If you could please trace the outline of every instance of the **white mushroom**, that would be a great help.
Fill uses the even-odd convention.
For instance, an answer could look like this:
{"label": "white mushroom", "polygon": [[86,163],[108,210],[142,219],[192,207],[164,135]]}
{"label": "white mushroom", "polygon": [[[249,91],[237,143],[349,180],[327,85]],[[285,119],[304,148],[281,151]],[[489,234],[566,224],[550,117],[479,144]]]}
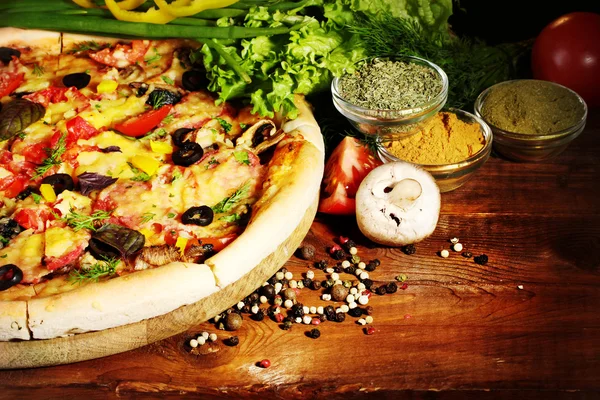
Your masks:
{"label": "white mushroom", "polygon": [[381,165],[370,172],[364,179],[360,185],[356,195],[356,216],[358,225],[362,233],[371,240],[377,243],[390,246],[400,246],[417,242],[429,236],[434,230],[437,224],[440,210],[440,192],[434,178],[426,171],[412,164],[404,162],[394,162]]}

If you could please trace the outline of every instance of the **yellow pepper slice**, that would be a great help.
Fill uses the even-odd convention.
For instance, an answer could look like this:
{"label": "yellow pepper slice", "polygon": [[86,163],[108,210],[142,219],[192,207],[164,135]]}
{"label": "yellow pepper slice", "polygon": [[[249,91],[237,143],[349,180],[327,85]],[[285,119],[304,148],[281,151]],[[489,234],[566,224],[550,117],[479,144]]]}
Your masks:
{"label": "yellow pepper slice", "polygon": [[163,10],[152,8],[144,12],[130,11],[122,9],[119,6],[114,0],[104,0],[107,7],[116,19],[129,22],[138,22],[160,24],[165,24],[177,18]]}
{"label": "yellow pepper slice", "polygon": [[133,166],[143,171],[150,176],[154,175],[160,166],[160,161],[150,157],[141,155],[137,155],[132,158],[131,162]]}
{"label": "yellow pepper slice", "polygon": [[82,7],[87,8],[95,8],[97,7],[95,3],[93,1],[89,0],[73,0],[73,2]]}
{"label": "yellow pepper slice", "polygon": [[112,80],[103,80],[97,87],[97,93],[101,94],[102,93],[110,93],[114,92],[117,88],[118,87],[118,83],[116,81]]}
{"label": "yellow pepper slice", "polygon": [[123,10],[132,10],[138,7],[143,4],[147,0],[124,0],[117,3],[117,5]]}
{"label": "yellow pepper slice", "polygon": [[150,141],[150,145],[153,152],[161,154],[169,154],[173,153],[173,146],[166,142],[154,141]]}
{"label": "yellow pepper slice", "polygon": [[150,239],[154,234],[155,233],[150,230],[145,228],[143,228],[139,230],[140,233],[144,235],[146,239]]}
{"label": "yellow pepper slice", "polygon": [[187,5],[181,5],[183,2],[176,1],[176,2],[169,4],[164,0],[154,0],[159,9],[171,15],[178,17],[184,17],[191,16],[208,9],[215,9],[227,7],[238,2],[240,0],[193,0]]}
{"label": "yellow pepper slice", "polygon": [[181,255],[183,255],[185,251],[188,241],[188,239],[183,237],[179,236],[176,241],[175,247],[179,248]]}
{"label": "yellow pepper slice", "polygon": [[53,188],[50,184],[41,184],[40,187],[40,192],[44,199],[48,202],[52,203],[56,201],[57,197]]}

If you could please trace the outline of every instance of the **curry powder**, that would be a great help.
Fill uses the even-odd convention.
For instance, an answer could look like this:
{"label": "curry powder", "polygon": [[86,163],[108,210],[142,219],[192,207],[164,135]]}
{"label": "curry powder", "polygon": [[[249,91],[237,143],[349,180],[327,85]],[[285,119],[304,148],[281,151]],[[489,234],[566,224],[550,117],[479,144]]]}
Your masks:
{"label": "curry powder", "polygon": [[438,165],[456,163],[466,159],[478,152],[484,147],[485,139],[479,124],[459,119],[455,113],[449,112],[439,112],[424,124],[420,131],[406,138],[383,143],[389,153],[402,160],[417,164]]}

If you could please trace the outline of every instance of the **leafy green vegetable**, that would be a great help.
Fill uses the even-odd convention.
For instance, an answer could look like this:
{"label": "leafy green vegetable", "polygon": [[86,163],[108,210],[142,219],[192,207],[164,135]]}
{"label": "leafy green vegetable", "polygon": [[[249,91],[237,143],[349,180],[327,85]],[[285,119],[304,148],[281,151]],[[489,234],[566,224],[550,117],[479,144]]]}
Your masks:
{"label": "leafy green vegetable", "polygon": [[225,120],[221,118],[217,117],[218,118],[215,118],[219,123],[226,133],[228,133],[231,131],[232,127],[232,125]]}
{"label": "leafy green vegetable", "polygon": [[36,172],[32,179],[34,179],[43,175],[51,168],[56,165],[60,165],[62,162],[61,157],[66,151],[66,134],[62,134],[58,141],[53,149],[45,149],[49,153],[49,157],[44,160],[40,166],[36,168]]}
{"label": "leafy green vegetable", "polygon": [[18,134],[23,132],[23,130],[43,117],[45,113],[45,109],[41,104],[35,103],[25,99],[16,99],[6,104],[0,111],[0,141],[8,140]]}
{"label": "leafy green vegetable", "polygon": [[143,248],[145,241],[144,235],[137,231],[118,225],[109,223],[104,225],[93,234],[90,242],[90,246],[96,249],[103,249],[105,253],[111,254],[117,252],[123,257],[129,256],[137,252]]}
{"label": "leafy green vegetable", "polygon": [[242,198],[246,196],[251,185],[248,182],[237,190],[230,196],[225,198],[216,205],[212,207],[214,213],[224,213],[232,209]]}
{"label": "leafy green vegetable", "polygon": [[230,223],[239,221],[241,218],[241,216],[237,214],[234,213],[234,214],[223,216],[218,219],[221,220],[225,222],[230,222]]}
{"label": "leafy green vegetable", "polygon": [[249,165],[250,163],[248,155],[249,154],[245,151],[238,151],[233,153],[234,157],[239,164]]}
{"label": "leafy green vegetable", "polygon": [[113,276],[116,272],[116,268],[121,261],[115,258],[107,257],[102,257],[102,261],[96,263],[87,268],[77,269],[72,270],[66,279],[73,284],[80,284],[88,282],[98,282],[100,278],[107,276]]}

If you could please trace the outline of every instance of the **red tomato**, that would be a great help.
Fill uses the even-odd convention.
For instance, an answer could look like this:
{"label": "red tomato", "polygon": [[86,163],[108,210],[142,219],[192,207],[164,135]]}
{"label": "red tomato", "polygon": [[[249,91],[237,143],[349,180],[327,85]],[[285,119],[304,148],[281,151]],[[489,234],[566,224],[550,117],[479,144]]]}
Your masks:
{"label": "red tomato", "polygon": [[600,106],[600,14],[585,12],[574,12],[563,16],[557,19],[544,28],[535,41],[532,51],[532,66],[534,78],[556,82],[578,92],[590,106]]}
{"label": "red tomato", "polygon": [[6,72],[0,74],[0,98],[10,95],[12,92],[20,86],[24,79],[24,73]]}
{"label": "red tomato", "polygon": [[89,99],[76,88],[75,87],[65,88],[53,87],[53,86],[22,97],[22,98],[41,104],[47,108],[52,103],[57,103],[75,100],[77,110],[81,111],[89,106]]}
{"label": "red tomato", "polygon": [[46,139],[45,141],[38,143],[33,144],[24,148],[20,151],[21,155],[25,158],[26,161],[36,164],[41,164],[48,156],[48,152],[46,149],[50,148],[50,141]]}
{"label": "red tomato", "polygon": [[14,198],[27,187],[29,179],[28,175],[20,174],[15,175],[11,175],[4,178],[0,179],[0,191],[4,192],[4,196],[10,198]]}
{"label": "red tomato", "polygon": [[134,40],[129,44],[118,44],[113,48],[106,48],[95,53],[90,53],[89,57],[102,64],[118,68],[124,68],[133,64],[141,60],[150,46],[149,42],[144,43],[142,40]]}
{"label": "red tomato", "polygon": [[45,230],[46,222],[52,218],[52,214],[49,208],[43,208],[26,208],[20,209],[15,213],[14,218],[17,223],[23,227],[27,229],[33,229],[37,232],[42,232]]}
{"label": "red tomato", "polygon": [[115,124],[113,128],[125,135],[135,137],[139,137],[144,135],[151,131],[155,127],[172,111],[172,105],[165,105],[156,110],[151,110],[130,119],[122,123]]}
{"label": "red tomato", "polygon": [[350,215],[355,213],[355,196],[359,186],[364,177],[374,168],[382,163],[373,156],[369,150],[357,140],[347,136],[341,142],[334,150],[326,163],[322,188],[322,193],[318,211],[329,214]]}
{"label": "red tomato", "polygon": [[165,231],[164,238],[166,244],[173,246],[176,244],[177,239],[179,235],[177,231],[172,229],[170,229]]}
{"label": "red tomato", "polygon": [[79,116],[78,116],[66,122],[67,133],[66,144],[67,148],[76,143],[80,139],[86,140],[98,134],[98,132],[95,127],[88,123],[86,120]]}

